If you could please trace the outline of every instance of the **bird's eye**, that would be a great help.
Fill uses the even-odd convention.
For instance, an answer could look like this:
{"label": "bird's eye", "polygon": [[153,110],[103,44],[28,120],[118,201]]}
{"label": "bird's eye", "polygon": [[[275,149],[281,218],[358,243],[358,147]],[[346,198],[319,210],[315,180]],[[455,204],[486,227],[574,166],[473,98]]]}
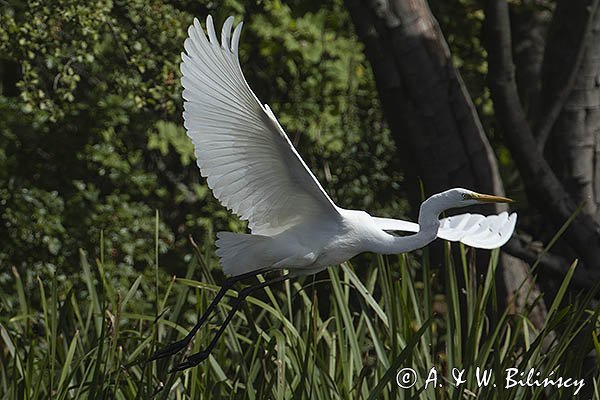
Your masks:
{"label": "bird's eye", "polygon": [[468,199],[468,195],[465,193],[462,194],[462,199],[465,200],[467,200]]}

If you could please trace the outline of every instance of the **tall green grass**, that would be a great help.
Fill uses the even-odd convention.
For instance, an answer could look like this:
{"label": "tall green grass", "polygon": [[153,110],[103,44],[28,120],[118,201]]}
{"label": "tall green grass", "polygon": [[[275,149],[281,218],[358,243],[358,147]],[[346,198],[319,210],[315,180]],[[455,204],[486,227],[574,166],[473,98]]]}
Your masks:
{"label": "tall green grass", "polygon": [[[485,275],[477,276],[467,249],[460,246],[460,260],[455,264],[447,243],[445,262],[441,269],[432,267],[426,250],[413,256],[360,258],[360,265],[344,264],[315,279],[294,280],[254,295],[236,316],[209,359],[199,366],[173,375],[167,371],[182,355],[152,363],[143,361],[157,349],[185,334],[219,289],[211,274],[217,267],[211,248],[198,249],[185,277],[169,278],[155,264],[154,269],[131,279],[115,278],[119,272],[102,258],[92,261],[81,252],[81,273],[74,276],[49,275],[27,282],[15,270],[12,293],[2,293],[0,324],[0,399],[390,399],[433,398],[462,399],[572,399],[574,388],[505,387],[504,370],[513,366],[525,371],[532,367],[541,374],[584,379],[587,397],[599,398],[597,369],[588,367],[600,360],[598,307],[593,301],[596,291],[574,296],[568,289],[576,263],[571,267],[549,309],[544,329],[537,330],[525,310],[516,314],[498,307],[494,274],[498,264],[498,251],[493,252]],[[218,323],[230,308],[224,301],[212,323],[201,329],[187,354],[201,350],[209,341]],[[415,385],[405,390],[397,385],[398,370],[411,367],[419,377]],[[494,371],[487,386],[477,387],[477,367]],[[452,368],[464,369],[465,384],[455,387]],[[437,372],[437,385],[424,385],[433,367]]]}

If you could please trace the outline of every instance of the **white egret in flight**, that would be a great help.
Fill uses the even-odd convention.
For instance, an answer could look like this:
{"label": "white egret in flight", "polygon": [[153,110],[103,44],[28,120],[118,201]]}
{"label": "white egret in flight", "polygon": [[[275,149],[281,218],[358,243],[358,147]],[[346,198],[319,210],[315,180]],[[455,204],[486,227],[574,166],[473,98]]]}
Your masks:
{"label": "white egret in flight", "polygon": [[[476,193],[467,189],[455,188],[432,196],[422,203],[417,223],[373,216],[364,211],[343,209],[332,201],[293,146],[269,106],[260,102],[245,80],[238,58],[238,48],[242,22],[231,32],[234,17],[229,17],[223,24],[220,43],[217,37],[211,16],[207,17],[205,34],[197,18],[189,28],[181,64],[185,128],[194,145],[198,165],[214,195],[222,204],[249,224],[250,234],[217,232],[217,253],[225,273],[234,277],[227,280],[211,305],[187,337],[156,353],[151,359],[161,358],[183,350],[234,282],[269,270],[288,269],[290,273],[242,290],[225,321],[207,348],[203,352],[190,356],[175,369],[181,370],[196,365],[207,357],[242,301],[250,292],[293,276],[316,273],[330,266],[339,264],[363,252],[397,254],[421,248],[437,238],[461,242],[474,247],[490,249],[502,246],[511,237],[516,221],[516,214],[503,213],[490,216],[464,214],[439,220],[439,215],[448,209],[488,202],[511,202],[508,198]],[[394,236],[390,231],[405,231],[415,233],[407,236]]]}

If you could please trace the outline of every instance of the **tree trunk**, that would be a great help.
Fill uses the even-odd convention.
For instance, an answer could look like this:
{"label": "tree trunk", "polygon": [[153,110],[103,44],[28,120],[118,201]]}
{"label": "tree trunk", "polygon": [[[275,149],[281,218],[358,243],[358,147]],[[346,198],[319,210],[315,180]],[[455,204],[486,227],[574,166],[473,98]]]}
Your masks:
{"label": "tree trunk", "polygon": [[[452,64],[449,50],[438,25],[425,2],[421,0],[384,2],[380,1],[370,2],[355,0],[347,0],[346,3],[354,22],[359,37],[365,45],[365,51],[373,69],[382,105],[409,180],[415,182],[418,177],[424,182],[426,193],[431,194],[453,187],[465,187],[482,192],[504,194],[504,189],[498,171],[494,154],[482,128],[474,107],[458,73]],[[413,206],[420,200],[416,195]]]}
{"label": "tree trunk", "polygon": [[[564,104],[549,135],[547,150],[552,168],[562,183],[578,204],[585,201],[584,212],[600,223],[600,56],[600,14],[597,8],[597,1],[588,0],[575,7],[571,1],[559,1],[550,32],[544,63],[544,99],[555,99],[564,85],[569,83],[571,71],[576,67]],[[582,41],[591,44],[581,48]],[[545,107],[550,109],[551,105],[547,100]],[[581,52],[581,59],[577,59],[577,52]]]}
{"label": "tree trunk", "polygon": [[548,28],[552,19],[552,4],[550,0],[524,0],[520,6],[511,8],[511,24],[514,40],[514,59],[516,70],[516,78],[520,96],[526,112],[529,116],[538,117],[540,110],[540,101],[544,98],[540,96],[541,86],[541,74],[545,51]]}
{"label": "tree trunk", "polygon": [[[488,81],[498,122],[502,130],[525,185],[529,200],[543,215],[545,219],[552,222],[556,230],[576,214],[565,233],[567,241],[588,268],[596,268],[600,263],[600,226],[586,210],[578,213],[577,199],[556,175],[543,153],[545,138],[563,107],[564,98],[571,95],[573,85],[569,82],[575,82],[579,74],[590,75],[581,69],[585,64],[586,40],[582,40],[574,56],[564,62],[571,61],[570,72],[566,80],[559,78],[555,97],[544,96],[552,101],[543,108],[537,134],[533,133],[519,97],[514,72],[512,44],[508,6],[505,0],[486,1],[485,22],[489,72]],[[589,145],[579,146],[582,142],[577,138],[569,141],[589,153]],[[587,8],[586,4],[577,1],[576,6]],[[570,121],[571,128],[578,123],[576,118]],[[580,161],[574,159],[572,165],[579,167]],[[569,8],[573,4],[565,2],[563,6]],[[588,82],[590,77],[580,77]],[[582,31],[594,31],[584,27]],[[591,122],[590,126],[597,126],[596,122]],[[580,163],[585,166],[589,159]],[[560,14],[558,6],[555,16]],[[573,117],[572,113],[564,115]]]}
{"label": "tree trunk", "polygon": [[[428,194],[454,187],[464,187],[487,193],[504,194],[504,188],[500,176],[495,155],[484,132],[474,106],[458,72],[452,63],[449,49],[437,22],[433,17],[425,0],[404,0],[386,1],[346,0],[346,4],[373,70],[383,109],[405,169],[407,180],[414,182],[421,178]],[[502,257],[501,267],[498,271],[499,285],[503,290],[504,301],[516,302],[519,309],[530,300],[514,294],[527,275],[528,265],[515,257]],[[416,211],[420,200],[417,191],[412,191],[411,203]],[[505,205],[496,205],[495,209],[487,208],[488,212],[505,210]],[[543,321],[544,309],[538,308],[539,319]],[[534,283],[522,285],[525,294]],[[533,288],[530,299],[536,297],[537,290]]]}

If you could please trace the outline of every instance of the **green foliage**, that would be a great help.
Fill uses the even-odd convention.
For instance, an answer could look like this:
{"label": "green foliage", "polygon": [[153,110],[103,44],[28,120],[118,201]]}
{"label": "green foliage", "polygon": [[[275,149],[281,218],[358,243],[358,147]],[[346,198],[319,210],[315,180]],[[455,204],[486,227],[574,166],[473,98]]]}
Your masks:
{"label": "green foliage", "polygon": [[[7,155],[3,160],[2,222],[6,227],[10,222],[9,237],[1,236],[3,250],[0,262],[4,265],[14,265],[21,270],[47,265],[63,266],[76,259],[78,247],[88,247],[98,236],[98,228],[106,228],[112,257],[131,266],[134,254],[151,254],[152,245],[145,245],[153,233],[143,227],[151,227],[154,209],[171,196],[150,165],[152,154],[145,145],[145,137],[157,119],[166,118],[177,109],[179,90],[173,78],[178,62],[174,52],[162,52],[153,57],[145,56],[161,46],[173,50],[184,39],[184,15],[172,6],[158,3],[148,8],[143,2],[121,3],[64,1],[51,3],[31,1],[25,5],[4,5],[2,15],[3,39],[0,49],[5,70],[2,76],[4,85],[0,103],[0,112],[7,125],[0,138]],[[165,229],[165,240],[173,241],[173,231]],[[154,11],[163,14],[163,19],[154,19]]]}
{"label": "green foliage", "polygon": [[[598,290],[593,290],[584,297],[570,298],[566,291],[576,264],[570,269],[549,311],[545,326],[538,331],[526,312],[513,315],[512,308],[498,309],[494,276],[499,253],[494,251],[485,277],[469,280],[476,267],[470,263],[465,248],[461,246],[462,260],[456,265],[448,255],[441,274],[431,268],[426,252],[414,259],[406,256],[373,259],[371,265],[361,265],[361,274],[347,263],[322,275],[323,280],[305,279],[304,284],[295,280],[277,288],[269,288],[248,299],[248,309],[239,311],[207,362],[182,373],[168,374],[171,364],[181,361],[181,355],[148,364],[143,361],[158,348],[184,335],[218,290],[210,274],[216,267],[209,251],[200,248],[185,277],[170,280],[155,267],[156,275],[124,275],[118,266],[102,257],[91,265],[82,252],[79,273],[66,278],[49,272],[29,281],[15,272],[9,281],[15,296],[0,295],[0,399],[127,399],[142,398],[331,399],[462,398],[467,397],[507,399],[571,399],[574,388],[506,387],[502,371],[513,366],[527,372],[531,367],[543,374],[583,379],[591,397],[599,382],[584,366],[583,359],[598,357],[598,307],[592,300]],[[201,329],[188,353],[195,353],[207,345],[217,327],[212,323]],[[398,388],[397,373],[403,368],[412,368],[418,375],[417,383],[409,389]],[[476,367],[495,371],[488,385],[477,386]],[[465,384],[455,388],[452,368],[464,369]],[[434,366],[437,372],[437,386],[424,384]],[[221,317],[231,308],[228,304],[220,304]],[[467,283],[463,289],[456,284],[462,274]],[[200,273],[207,275],[200,280],[194,278]],[[226,300],[237,294],[232,289]],[[324,285],[332,290],[319,290]],[[464,309],[456,305],[464,301]]]}
{"label": "green foliage", "polygon": [[172,122],[158,121],[156,124],[156,132],[151,132],[148,136],[148,142],[147,146],[148,150],[159,150],[162,156],[166,156],[170,153],[170,145],[180,157],[180,162],[183,167],[188,166],[194,159],[194,148],[192,143],[187,136],[183,127],[175,124]]}
{"label": "green foliage", "polygon": [[179,63],[187,28],[195,15],[202,20],[210,11],[219,26],[227,15],[246,18],[240,51],[247,78],[261,99],[269,103],[306,160],[340,205],[370,208],[400,215],[407,206],[398,200],[400,175],[393,159],[393,146],[380,114],[372,76],[341,0],[331,0],[312,9],[301,2],[292,7],[276,0],[259,3],[174,1],[91,1],[62,0],[57,2],[32,1],[8,1],[0,4],[0,125],[0,226],[9,233],[0,235],[0,280],[7,280],[8,266],[14,266],[22,273],[33,273],[46,267],[76,269],[79,248],[98,249],[99,230],[105,230],[107,256],[119,265],[143,269],[150,263],[153,210],[160,210],[162,217],[160,250],[172,271],[182,271],[192,252],[187,239],[190,234],[210,245],[215,230],[242,230],[245,226],[221,207],[211,195],[193,160],[193,149],[183,130]]}

